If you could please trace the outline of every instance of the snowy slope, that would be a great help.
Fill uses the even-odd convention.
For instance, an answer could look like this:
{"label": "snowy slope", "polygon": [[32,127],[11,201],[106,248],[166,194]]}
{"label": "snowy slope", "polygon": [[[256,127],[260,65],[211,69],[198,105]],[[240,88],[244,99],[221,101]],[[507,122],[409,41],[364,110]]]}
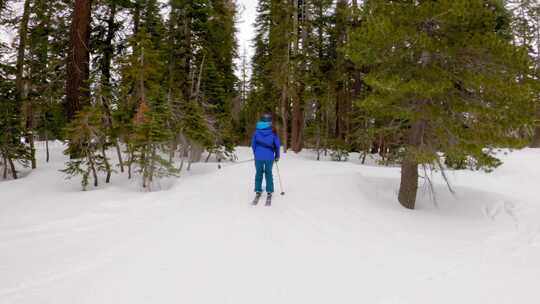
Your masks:
{"label": "snowy slope", "polygon": [[[421,197],[416,211],[405,210],[397,204],[396,195],[399,182],[399,169],[360,165],[356,163],[316,162],[311,154],[288,154],[279,162],[287,196],[276,196],[272,208],[250,206],[253,163],[225,164],[221,171],[213,164],[196,164],[190,174],[163,182],[163,192],[141,193],[136,183],[115,175],[112,184],[82,193],[77,180],[67,181],[59,171],[65,160],[56,146],[51,164],[40,163],[40,169],[17,181],[0,182],[0,303],[115,303],[378,303],[540,303],[540,201],[537,194],[540,177],[540,150],[523,150],[504,156],[505,164],[492,174],[462,171],[448,173],[458,194],[452,196],[437,177],[437,207],[426,193]],[[240,160],[250,159],[249,149],[239,148]]]}

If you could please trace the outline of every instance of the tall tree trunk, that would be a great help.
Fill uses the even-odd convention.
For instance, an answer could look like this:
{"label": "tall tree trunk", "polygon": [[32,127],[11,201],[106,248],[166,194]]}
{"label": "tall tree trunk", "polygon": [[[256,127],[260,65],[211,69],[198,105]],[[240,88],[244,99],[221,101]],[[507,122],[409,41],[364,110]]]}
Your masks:
{"label": "tall tree trunk", "polygon": [[281,114],[283,122],[282,123],[282,140],[281,138],[283,148],[283,152],[286,153],[288,149],[288,104],[287,87],[286,85],[282,88],[281,97]]}
{"label": "tall tree trunk", "polygon": [[291,52],[291,56],[289,68],[289,73],[288,77],[292,92],[291,97],[292,108],[291,127],[291,147],[296,153],[295,148],[298,144],[298,119],[297,115],[299,114],[299,94],[298,90],[299,82],[299,62],[298,58],[300,38],[299,33],[299,19],[298,0],[292,0],[292,27]]}
{"label": "tall tree trunk", "polygon": [[134,159],[134,152],[128,147],[128,165],[127,163],[128,169],[128,179],[131,179],[132,177],[132,166]]}
{"label": "tall tree trunk", "polygon": [[[113,122],[110,103],[111,93],[111,66],[114,53],[113,40],[116,32],[115,25],[115,21],[117,9],[116,4],[112,3],[109,6],[109,15],[107,21],[107,32],[103,57],[101,65],[101,78],[103,94],[101,95],[106,95],[102,99],[108,129],[113,129]],[[120,144],[118,138],[112,138],[113,143],[117,151],[117,155],[121,172],[124,173],[124,166],[121,152],[120,151]],[[110,176],[106,179],[109,180]]]}
{"label": "tall tree trunk", "polygon": [[[424,135],[427,124],[426,120],[421,119],[417,121],[414,121],[409,131],[405,153],[401,168],[401,181],[398,199],[402,206],[409,209],[414,209],[415,207],[418,185],[418,166],[419,164],[417,155],[424,142]],[[421,55],[420,62],[421,66],[425,67],[431,64],[432,55],[429,51],[424,50]],[[421,111],[425,101],[420,99],[414,106],[416,111]]]}
{"label": "tall tree trunk", "polygon": [[25,94],[24,91],[24,72],[25,54],[27,42],[28,29],[28,25],[30,13],[30,0],[25,0],[24,4],[23,13],[20,24],[19,31],[19,44],[17,52],[16,73],[16,85],[17,93],[16,97],[18,101],[19,106],[22,107],[23,98]]}
{"label": "tall tree trunk", "polygon": [[8,157],[7,160],[10,166],[11,172],[13,179],[18,179],[18,177],[16,169],[13,161],[12,158]]}
{"label": "tall tree trunk", "polygon": [[34,136],[33,131],[34,125],[33,110],[31,102],[30,103],[27,99],[27,107],[26,124],[27,136],[26,134],[27,142],[30,147],[31,169],[37,169],[36,153]]}
{"label": "tall tree trunk", "polygon": [[189,76],[192,74],[191,64],[192,58],[192,26],[192,17],[188,14],[183,13],[183,30],[184,40],[183,42],[185,50],[181,59],[182,65],[184,71],[184,75],[182,79],[181,87],[183,92],[184,98],[184,102],[189,102],[191,97],[191,89],[192,85],[190,82],[192,77]]}
{"label": "tall tree trunk", "polygon": [[17,53],[16,72],[16,88],[17,92],[16,96],[19,109],[24,109],[24,113],[26,120],[26,142],[30,145],[31,153],[31,161],[32,169],[36,169],[36,163],[34,142],[32,133],[33,125],[33,115],[31,105],[27,100],[28,82],[24,78],[25,58],[28,34],[28,26],[30,14],[30,8],[31,0],[25,0],[24,4],[23,13],[20,24],[19,31],[19,44]]}
{"label": "tall tree trunk", "polygon": [[409,131],[407,142],[407,145],[404,158],[401,167],[401,181],[398,198],[401,205],[408,209],[414,209],[415,207],[418,185],[418,165],[419,165],[416,154],[418,149],[422,144],[426,125],[425,121],[421,120],[414,123]]}
{"label": "tall tree trunk", "polygon": [[[291,146],[294,152],[298,153],[302,150],[303,146],[304,116],[304,92],[305,88],[304,79],[306,72],[305,68],[306,64],[304,59],[306,54],[307,34],[307,21],[310,17],[307,17],[306,1],[302,0],[298,4],[298,0],[294,0],[298,11],[294,17],[298,20],[294,28],[296,34],[295,53],[299,59],[295,59],[294,64],[294,75],[296,75],[296,79],[294,79],[295,87],[295,92],[292,111],[291,132]],[[300,48],[300,40],[301,42],[302,48]]]}
{"label": "tall tree trunk", "polygon": [[347,84],[348,74],[345,55],[341,49],[347,44],[347,32],[349,25],[349,11],[350,9],[348,0],[338,0],[336,4],[336,23],[335,27],[336,35],[336,44],[337,52],[335,62],[335,69],[336,76],[335,83],[336,105],[335,130],[335,137],[341,140],[346,139],[347,125],[347,117],[349,113],[347,93]]}
{"label": "tall tree trunk", "polygon": [[[532,137],[531,148],[540,148],[540,98],[539,94],[537,94],[535,119],[534,124],[535,124],[533,138]],[[540,12],[538,12],[536,16],[535,22],[536,30],[536,47],[537,51],[536,60],[537,82],[540,77]]]}
{"label": "tall tree trunk", "polygon": [[46,162],[48,163],[50,159],[49,142],[48,131],[45,131],[45,136],[46,136],[45,140],[46,152]]}
{"label": "tall tree trunk", "polygon": [[399,201],[402,206],[408,209],[415,209],[416,198],[417,194],[418,184],[418,163],[415,157],[410,150],[406,150],[406,155],[402,163],[401,168],[401,180],[398,198]]}
{"label": "tall tree trunk", "polygon": [[133,29],[134,35],[137,35],[139,31],[141,14],[141,6],[140,1],[135,1],[135,5],[133,13],[133,24],[134,28]]}
{"label": "tall tree trunk", "polygon": [[191,143],[190,158],[190,163],[197,163],[201,161],[204,150],[203,146],[197,143],[193,142]]}
{"label": "tall tree trunk", "polygon": [[94,160],[92,156],[88,156],[88,160],[93,177],[94,181],[94,186],[97,187],[98,187],[98,179],[97,172]]}
{"label": "tall tree trunk", "polygon": [[120,169],[123,174],[124,171],[124,164],[122,156],[122,154],[119,141],[117,138],[115,146],[117,153],[117,155],[119,162]]}
{"label": "tall tree trunk", "polygon": [[113,40],[116,32],[115,27],[115,23],[116,13],[117,9],[116,4],[112,3],[109,6],[109,15],[107,21],[107,34],[105,40],[105,47],[103,53],[103,61],[101,66],[102,78],[102,84],[106,86],[106,87],[110,87],[111,73],[111,64],[114,53]]}
{"label": "tall tree trunk", "polygon": [[79,111],[89,102],[89,86],[88,82],[89,76],[89,44],[90,34],[91,12],[91,0],[75,0],[75,5],[71,23],[67,70],[66,93],[65,109],[68,120],[72,120],[75,114]]}
{"label": "tall tree trunk", "polygon": [[3,178],[4,180],[7,179],[8,166],[8,162],[6,156],[4,155],[2,155],[3,161],[2,163],[4,168],[3,169]]}
{"label": "tall tree trunk", "polygon": [[105,145],[102,145],[102,150],[103,160],[106,172],[107,172],[106,179],[106,183],[110,183],[111,175],[112,175],[112,171],[106,152]]}
{"label": "tall tree trunk", "polygon": [[303,84],[299,83],[298,95],[293,105],[293,110],[291,132],[291,146],[294,152],[298,153],[302,150],[303,146],[303,129],[304,121],[303,98]]}
{"label": "tall tree trunk", "polygon": [[336,88],[335,112],[335,118],[334,127],[335,125],[334,132],[334,137],[339,140],[341,133],[341,125],[340,121],[341,105],[341,97],[340,93]]}
{"label": "tall tree trunk", "polygon": [[540,148],[540,104],[537,104],[536,117],[534,118],[536,118],[534,122],[534,131],[531,144],[530,147],[533,148]]}

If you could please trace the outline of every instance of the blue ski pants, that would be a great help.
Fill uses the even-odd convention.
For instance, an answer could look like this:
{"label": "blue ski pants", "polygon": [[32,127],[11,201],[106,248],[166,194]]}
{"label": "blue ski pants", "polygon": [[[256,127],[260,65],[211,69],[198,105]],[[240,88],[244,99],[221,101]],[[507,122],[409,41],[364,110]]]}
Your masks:
{"label": "blue ski pants", "polygon": [[262,192],[262,187],[263,175],[266,182],[266,193],[274,193],[273,175],[272,174],[273,160],[255,160],[256,173],[255,180],[255,192]]}

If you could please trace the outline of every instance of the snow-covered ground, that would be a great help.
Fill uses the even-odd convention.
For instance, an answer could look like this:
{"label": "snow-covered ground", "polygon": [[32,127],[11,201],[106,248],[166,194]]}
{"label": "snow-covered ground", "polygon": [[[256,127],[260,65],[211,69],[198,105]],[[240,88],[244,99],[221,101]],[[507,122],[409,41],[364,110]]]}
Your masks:
{"label": "snow-covered ground", "polygon": [[[140,193],[137,184],[115,174],[112,184],[85,192],[80,191],[79,180],[66,181],[60,170],[65,159],[56,145],[49,165],[40,160],[40,168],[18,181],[0,181],[0,303],[57,304],[94,303],[235,303],[295,303],[427,303],[540,303],[540,198],[540,151],[528,149],[503,156],[505,164],[492,174],[464,171],[448,172],[457,195],[450,194],[440,178],[436,178],[437,206],[426,192],[419,199],[418,210],[410,211],[400,207],[396,199],[400,169],[361,165],[356,161],[344,163],[317,162],[311,153],[285,155],[280,163],[286,196],[275,196],[273,207],[251,206],[253,163],[224,164],[222,171],[214,164],[195,164],[191,173],[164,182],[162,192]],[[248,149],[239,148],[239,159],[244,160],[251,158]]]}

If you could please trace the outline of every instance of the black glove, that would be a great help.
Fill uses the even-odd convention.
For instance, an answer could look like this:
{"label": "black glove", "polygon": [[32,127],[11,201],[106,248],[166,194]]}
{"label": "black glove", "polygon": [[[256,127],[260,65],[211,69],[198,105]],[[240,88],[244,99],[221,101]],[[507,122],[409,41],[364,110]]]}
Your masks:
{"label": "black glove", "polygon": [[279,162],[279,157],[276,157],[275,160],[275,162]]}

